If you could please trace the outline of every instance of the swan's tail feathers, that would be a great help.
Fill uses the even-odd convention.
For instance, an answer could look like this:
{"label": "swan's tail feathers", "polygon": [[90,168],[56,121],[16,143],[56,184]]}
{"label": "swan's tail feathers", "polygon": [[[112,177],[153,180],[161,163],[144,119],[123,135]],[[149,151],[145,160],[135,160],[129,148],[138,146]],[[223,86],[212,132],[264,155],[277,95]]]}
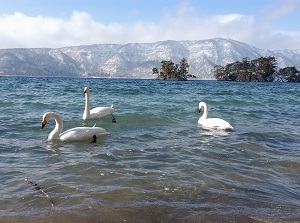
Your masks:
{"label": "swan's tail feathers", "polygon": [[116,120],[114,116],[112,115],[111,114],[112,118],[112,122],[115,123],[116,123]]}
{"label": "swan's tail feathers", "polygon": [[113,104],[112,103],[111,108],[115,110],[112,112],[114,112],[118,111],[115,109]]}

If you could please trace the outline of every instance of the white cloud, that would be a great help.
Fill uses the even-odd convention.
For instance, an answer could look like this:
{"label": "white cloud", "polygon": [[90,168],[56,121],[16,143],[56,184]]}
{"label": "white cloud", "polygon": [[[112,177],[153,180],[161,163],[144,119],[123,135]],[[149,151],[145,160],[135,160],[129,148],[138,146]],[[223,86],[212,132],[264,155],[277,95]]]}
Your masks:
{"label": "white cloud", "polygon": [[220,37],[229,38],[244,42],[260,48],[275,49],[300,49],[300,33],[294,32],[286,32],[283,30],[275,30],[267,24],[262,22],[251,16],[247,16],[239,14],[231,14],[206,17],[197,16],[193,8],[186,4],[182,4],[178,9],[175,15],[168,13],[158,23],[138,21],[132,24],[123,24],[117,23],[103,24],[94,20],[90,14],[76,11],[67,19],[40,16],[32,17],[19,13],[0,15],[0,48],[35,47],[47,47],[52,48],[68,46],[107,43],[154,42],[164,40],[199,40]]}
{"label": "white cloud", "polygon": [[263,10],[263,14],[264,18],[268,21],[272,21],[280,18],[286,15],[295,10],[298,6],[300,2],[300,0],[281,0],[278,5],[272,5],[268,6]]}

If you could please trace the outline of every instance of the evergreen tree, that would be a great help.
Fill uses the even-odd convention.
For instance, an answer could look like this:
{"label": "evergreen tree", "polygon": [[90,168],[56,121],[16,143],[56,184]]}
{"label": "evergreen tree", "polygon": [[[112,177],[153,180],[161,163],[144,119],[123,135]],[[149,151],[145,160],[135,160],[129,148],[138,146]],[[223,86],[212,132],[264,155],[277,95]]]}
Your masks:
{"label": "evergreen tree", "polygon": [[158,74],[159,72],[157,67],[154,67],[152,70],[153,74]]}
{"label": "evergreen tree", "polygon": [[189,66],[185,58],[183,58],[180,63],[179,68],[179,77],[177,77],[181,80],[187,80],[187,76],[189,72],[188,70]]}
{"label": "evergreen tree", "polygon": [[279,69],[279,71],[277,73],[277,81],[282,82],[300,82],[300,72],[294,66],[292,67],[287,67]]}

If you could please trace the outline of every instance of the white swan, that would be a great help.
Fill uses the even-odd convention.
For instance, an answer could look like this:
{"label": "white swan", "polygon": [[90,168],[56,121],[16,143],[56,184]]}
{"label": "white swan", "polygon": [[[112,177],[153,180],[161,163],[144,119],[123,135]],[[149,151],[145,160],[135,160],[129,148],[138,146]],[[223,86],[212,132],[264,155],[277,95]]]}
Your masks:
{"label": "white swan", "polygon": [[77,127],[73,128],[61,133],[61,132],[63,128],[63,123],[61,117],[57,114],[52,112],[48,112],[43,115],[42,122],[42,129],[46,125],[49,120],[54,119],[56,123],[55,127],[48,137],[48,140],[56,140],[74,142],[91,140],[92,142],[96,142],[97,137],[109,134],[104,128],[98,127]]}
{"label": "white swan", "polygon": [[85,109],[83,115],[83,120],[94,119],[101,118],[110,115],[112,115],[112,121],[115,122],[117,122],[112,114],[117,110],[113,107],[113,105],[110,107],[97,107],[90,110],[89,92],[89,88],[87,87],[84,88],[85,100]]}
{"label": "white swan", "polygon": [[211,128],[225,130],[229,130],[234,128],[226,121],[222,119],[218,118],[207,118],[208,114],[208,111],[207,106],[205,102],[200,102],[199,105],[199,114],[201,111],[202,107],[204,108],[204,112],[202,116],[199,118],[198,123],[199,125],[204,127],[205,128]]}

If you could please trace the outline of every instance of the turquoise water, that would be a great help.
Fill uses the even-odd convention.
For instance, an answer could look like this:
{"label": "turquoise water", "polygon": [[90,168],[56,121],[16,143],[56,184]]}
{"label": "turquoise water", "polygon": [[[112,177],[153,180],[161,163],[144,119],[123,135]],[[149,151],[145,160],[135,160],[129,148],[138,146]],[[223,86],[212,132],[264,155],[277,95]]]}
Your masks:
{"label": "turquoise water", "polygon": [[[0,222],[22,222],[29,220],[33,222],[291,222],[300,221],[300,85],[291,83],[243,83],[208,81],[166,82],[151,80],[40,78],[17,77],[0,77],[1,94],[0,99],[0,165],[1,181]],[[91,126],[95,124],[106,129],[111,134],[101,138],[95,143],[88,142],[76,143],[52,143],[47,141],[48,135],[54,127],[55,122],[51,121],[41,130],[42,114],[48,111],[54,111],[62,116],[64,123],[64,130],[78,126]],[[115,116],[117,123],[112,123],[110,117],[92,121],[83,121],[84,99],[83,89],[87,85],[90,89],[91,107],[113,105],[117,110]],[[235,128],[231,131],[210,131],[199,128],[197,122],[200,116],[197,109],[199,101],[206,101],[209,111],[208,117],[218,117],[227,120]],[[54,203],[54,208],[43,193],[24,181],[25,178],[37,184],[48,194]]]}

